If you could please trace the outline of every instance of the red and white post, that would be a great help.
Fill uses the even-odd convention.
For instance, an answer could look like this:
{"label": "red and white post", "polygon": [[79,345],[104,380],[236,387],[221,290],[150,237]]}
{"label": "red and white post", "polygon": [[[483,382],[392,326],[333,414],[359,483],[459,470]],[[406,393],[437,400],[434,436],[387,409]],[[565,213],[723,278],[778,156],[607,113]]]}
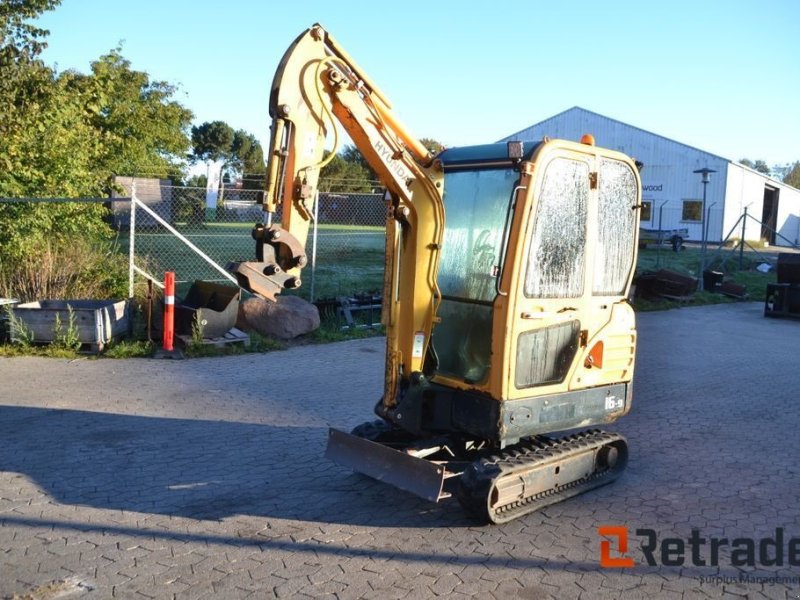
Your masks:
{"label": "red and white post", "polygon": [[163,339],[163,350],[169,352],[173,352],[174,330],[175,285],[175,273],[169,271],[164,274],[164,316]]}

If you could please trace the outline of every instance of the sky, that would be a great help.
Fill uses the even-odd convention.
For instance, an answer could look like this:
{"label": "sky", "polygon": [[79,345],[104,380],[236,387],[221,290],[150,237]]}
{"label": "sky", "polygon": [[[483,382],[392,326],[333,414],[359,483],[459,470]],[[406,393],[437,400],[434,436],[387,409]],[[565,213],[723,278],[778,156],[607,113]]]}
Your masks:
{"label": "sky", "polygon": [[237,0],[63,0],[59,6],[36,21],[51,32],[43,59],[60,70],[89,71],[91,62],[122,43],[122,53],[136,69],[179,87],[175,99],[194,112],[196,124],[217,119],[252,133],[266,145],[269,127],[268,103],[270,82],[284,51],[299,34],[318,21],[332,34],[390,100],[397,115],[417,137],[434,138],[449,147],[494,142],[575,105],[730,159],[763,159],[770,165],[800,161],[800,34],[800,2],[793,0],[671,0],[662,2],[521,0],[517,2],[421,1],[388,2]]}

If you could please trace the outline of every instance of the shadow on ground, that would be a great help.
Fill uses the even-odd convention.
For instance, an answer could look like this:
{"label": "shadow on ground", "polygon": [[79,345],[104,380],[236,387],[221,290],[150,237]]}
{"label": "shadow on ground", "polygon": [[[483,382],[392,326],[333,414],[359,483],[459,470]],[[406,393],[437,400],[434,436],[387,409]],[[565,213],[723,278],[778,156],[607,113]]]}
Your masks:
{"label": "shadow on ground", "polygon": [[235,514],[358,525],[419,527],[475,525],[456,505],[434,505],[333,464],[323,456],[328,431],[323,428],[278,427],[260,424],[147,417],[82,411],[0,406],[0,472],[18,472],[31,480],[58,503],[217,521]]}

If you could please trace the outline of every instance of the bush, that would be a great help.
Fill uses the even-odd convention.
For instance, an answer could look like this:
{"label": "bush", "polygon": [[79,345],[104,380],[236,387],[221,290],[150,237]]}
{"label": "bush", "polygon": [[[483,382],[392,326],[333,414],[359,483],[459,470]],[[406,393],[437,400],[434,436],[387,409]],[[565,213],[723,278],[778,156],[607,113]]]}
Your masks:
{"label": "bush", "polygon": [[0,296],[17,298],[23,302],[44,299],[66,300],[71,299],[102,299],[127,297],[128,275],[127,257],[120,253],[118,247],[114,242],[90,240],[76,236],[68,240],[48,240],[35,252],[28,252],[16,260],[3,262],[0,266]]}

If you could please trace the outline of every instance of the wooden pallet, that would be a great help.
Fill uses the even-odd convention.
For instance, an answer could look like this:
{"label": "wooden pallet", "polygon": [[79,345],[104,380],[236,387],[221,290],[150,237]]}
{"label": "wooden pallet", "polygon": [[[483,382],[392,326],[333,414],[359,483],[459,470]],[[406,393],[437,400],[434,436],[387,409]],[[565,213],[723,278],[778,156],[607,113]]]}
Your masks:
{"label": "wooden pallet", "polygon": [[681,295],[661,294],[657,294],[662,298],[676,302],[680,304],[688,304],[694,301],[694,295]]}
{"label": "wooden pallet", "polygon": [[[250,343],[250,338],[248,334],[236,328],[231,328],[223,337],[207,338],[203,338],[201,345],[208,345],[218,347],[223,347],[229,344],[241,343],[245,347],[249,347]],[[186,335],[177,335],[176,337],[185,347],[196,343],[192,336]]]}

